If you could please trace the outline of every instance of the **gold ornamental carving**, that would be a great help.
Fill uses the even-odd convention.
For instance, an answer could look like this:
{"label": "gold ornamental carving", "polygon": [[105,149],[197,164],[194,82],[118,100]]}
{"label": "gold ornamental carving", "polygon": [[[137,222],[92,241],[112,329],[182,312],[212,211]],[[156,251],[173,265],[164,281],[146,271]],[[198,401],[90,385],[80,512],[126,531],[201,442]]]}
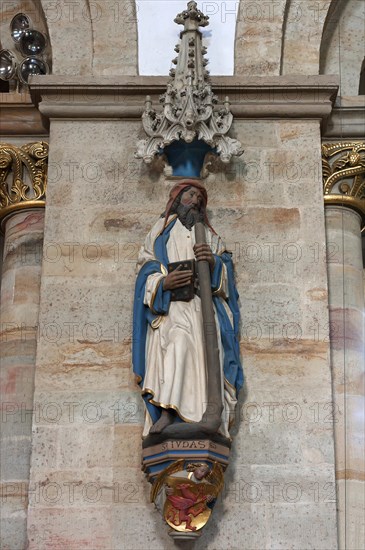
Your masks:
{"label": "gold ornamental carving", "polygon": [[4,143],[0,143],[0,220],[2,220],[10,214],[22,209],[39,208],[45,206],[45,198],[47,183],[48,154],[49,148],[48,143],[42,141],[29,143],[20,147],[10,144]]}
{"label": "gold ornamental carving", "polygon": [[181,459],[174,462],[159,474],[151,490],[151,500],[162,514],[166,522],[172,530],[170,534],[175,540],[187,540],[201,535],[199,531],[206,525],[210,517],[215,503],[224,486],[223,470],[221,465],[215,461],[211,466],[204,462],[187,462]]}
{"label": "gold ornamental carving", "polygon": [[338,142],[336,143],[328,143],[322,144],[322,162],[323,180],[324,200],[326,205],[335,205],[347,207],[356,210],[362,217],[365,226],[365,142]]}

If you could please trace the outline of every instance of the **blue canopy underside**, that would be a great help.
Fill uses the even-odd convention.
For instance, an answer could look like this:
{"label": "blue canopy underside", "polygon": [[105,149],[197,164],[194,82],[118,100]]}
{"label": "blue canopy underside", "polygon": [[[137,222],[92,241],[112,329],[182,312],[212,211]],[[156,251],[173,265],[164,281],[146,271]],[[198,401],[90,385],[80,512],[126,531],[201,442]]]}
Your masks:
{"label": "blue canopy underside", "polygon": [[167,156],[169,164],[172,168],[173,172],[173,176],[192,178],[199,178],[200,176],[204,161],[205,155],[210,151],[214,152],[216,150],[202,140],[197,140],[197,139],[190,143],[187,143],[182,140],[175,141],[161,151]]}

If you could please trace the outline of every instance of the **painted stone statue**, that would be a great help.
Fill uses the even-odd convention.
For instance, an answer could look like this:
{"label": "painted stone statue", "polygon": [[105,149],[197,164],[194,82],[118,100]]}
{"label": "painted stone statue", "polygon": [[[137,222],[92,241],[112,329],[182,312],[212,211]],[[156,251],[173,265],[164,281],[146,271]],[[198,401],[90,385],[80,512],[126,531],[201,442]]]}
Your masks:
{"label": "painted stone statue", "polygon": [[[228,439],[230,422],[237,400],[237,394],[243,382],[238,339],[239,321],[238,294],[235,286],[231,254],[227,252],[221,239],[210,225],[206,212],[207,192],[199,180],[182,180],[172,188],[165,210],[148,234],[139,255],[134,304],[133,369],[138,378],[146,408],[143,436],[169,436],[181,433],[194,435],[194,426],[199,426],[200,432],[204,432],[204,421],[207,417],[210,398],[208,388],[205,340],[199,284],[195,275],[195,262],[209,262],[211,292],[218,343],[222,406],[219,410],[219,421],[213,431]],[[194,225],[200,222],[204,227],[206,243],[196,245]]]}
{"label": "painted stone statue", "polygon": [[142,468],[152,486],[151,498],[169,526],[169,535],[176,540],[192,540],[200,535],[223,484],[223,473],[228,465],[232,440],[229,431],[243,377],[238,343],[239,323],[238,295],[235,285],[231,255],[209,222],[206,210],[208,197],[200,178],[243,153],[241,143],[228,136],[233,120],[228,96],[218,107],[219,99],[212,90],[200,28],[208,26],[209,18],[198,9],[196,2],[191,0],[174,21],[185,26],[175,50],[179,55],[171,61],[176,67],[171,69],[166,92],[159,97],[159,107],[153,108],[155,97],[147,96],[141,121],[147,138],[138,141],[136,156],[159,171],[164,164],[164,173],[181,179],[172,189],[163,214],[151,229],[140,252],[134,302],[133,343],[133,367],[142,392],[146,410],[142,446]]}

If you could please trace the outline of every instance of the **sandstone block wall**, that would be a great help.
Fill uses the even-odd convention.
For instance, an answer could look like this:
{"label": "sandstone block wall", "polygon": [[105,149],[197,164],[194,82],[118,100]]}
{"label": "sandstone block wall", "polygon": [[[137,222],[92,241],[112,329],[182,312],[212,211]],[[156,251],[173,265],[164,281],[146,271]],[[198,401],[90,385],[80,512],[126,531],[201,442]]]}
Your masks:
{"label": "sandstone block wall", "polygon": [[[153,548],[171,548],[171,542],[159,516],[148,502],[149,487],[140,470],[143,405],[131,374],[132,297],[137,253],[144,236],[165,205],[167,192],[164,177],[151,173],[132,156],[140,130],[140,121],[52,121],[49,179],[46,213],[35,392],[35,408],[31,484],[28,530],[31,549],[86,544],[93,548],[139,548],[147,542]],[[225,173],[210,174],[207,183],[212,224],[233,251],[242,311],[242,353],[247,380],[237,413],[233,453],[224,494],[197,548],[241,548],[243,533],[248,548],[336,548],[333,439],[329,361],[326,267],[324,256],[325,237],[319,160],[320,129],[317,121],[239,121],[235,122],[234,131],[245,147],[244,159],[237,160]]]}

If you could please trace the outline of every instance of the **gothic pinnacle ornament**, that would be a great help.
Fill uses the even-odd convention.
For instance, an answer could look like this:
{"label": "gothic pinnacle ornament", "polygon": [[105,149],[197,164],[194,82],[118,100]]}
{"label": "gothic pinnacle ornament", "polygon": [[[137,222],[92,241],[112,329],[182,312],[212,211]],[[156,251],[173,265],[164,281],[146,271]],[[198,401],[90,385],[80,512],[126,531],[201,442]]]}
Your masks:
{"label": "gothic pinnacle ornament", "polygon": [[202,45],[202,34],[198,28],[208,26],[209,17],[198,10],[196,1],[190,1],[184,11],[176,16],[174,21],[178,24],[184,24],[184,30],[180,33],[181,42],[174,47],[178,55],[172,62],[177,67],[170,70],[171,79],[168,83],[166,91],[160,98],[163,110],[157,110],[153,108],[150,96],[146,97],[145,110],[142,116],[142,124],[148,138],[137,142],[136,158],[141,158],[149,165],[169,144],[181,140],[188,143],[198,140],[205,142],[218,155],[223,163],[228,163],[233,155],[238,156],[242,154],[243,150],[240,142],[227,136],[233,120],[228,97],[226,97],[222,106],[218,106],[218,99],[212,90],[208,71],[206,67],[208,60],[204,57],[207,50]]}

